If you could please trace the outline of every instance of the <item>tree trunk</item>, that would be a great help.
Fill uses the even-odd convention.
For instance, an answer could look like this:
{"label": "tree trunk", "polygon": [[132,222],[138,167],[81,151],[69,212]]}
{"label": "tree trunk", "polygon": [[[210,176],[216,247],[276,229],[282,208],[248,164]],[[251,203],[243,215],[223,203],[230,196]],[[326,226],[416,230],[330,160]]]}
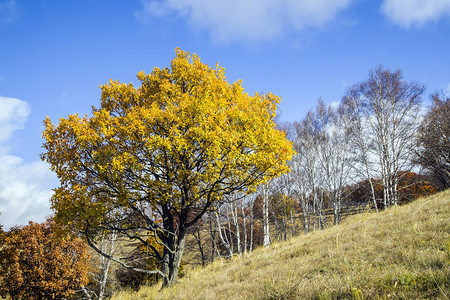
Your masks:
{"label": "tree trunk", "polygon": [[[101,261],[101,274],[99,284],[99,288],[98,299],[100,300],[104,298],[106,290],[106,288],[109,272],[111,261],[111,259],[100,255]],[[108,236],[103,236],[101,246],[101,251],[111,256],[114,254],[116,241],[117,241],[117,232],[113,232]]]}
{"label": "tree trunk", "polygon": [[254,219],[253,202],[252,200],[251,206],[250,227],[250,239],[249,252],[251,253],[253,249],[253,244],[254,226]]}
{"label": "tree trunk", "polygon": [[229,254],[229,257],[231,260],[232,256],[232,250],[230,244],[226,241],[222,232],[221,224],[220,223],[219,215],[216,211],[215,216],[216,214],[216,220],[218,229],[219,237],[222,243],[226,248]]}
{"label": "tree trunk", "polygon": [[266,185],[264,185],[263,188],[263,227],[264,237],[263,244],[266,248],[270,246],[270,241],[269,222],[269,212],[268,189]]}
{"label": "tree trunk", "polygon": [[243,226],[244,240],[244,254],[247,254],[248,242],[248,238],[246,222],[245,207],[244,202],[245,201],[241,200],[241,210],[243,222]]}
{"label": "tree trunk", "polygon": [[305,234],[308,234],[309,230],[309,217],[308,204],[306,201],[305,197],[300,196],[300,202],[302,207],[304,223],[304,230]]}
{"label": "tree trunk", "polygon": [[371,190],[372,200],[373,201],[376,212],[378,213],[378,208],[376,200],[376,196],[373,184],[372,179],[368,177],[369,182]]}
{"label": "tree trunk", "polygon": [[212,216],[210,216],[209,219],[209,229],[211,241],[211,260],[209,261],[213,262],[214,260],[215,253],[217,246],[216,248],[215,236],[215,232],[212,223],[213,223]]}
{"label": "tree trunk", "polygon": [[290,216],[291,232],[293,237],[296,236],[295,223],[294,219],[294,215],[293,200],[291,196],[290,195],[289,202],[290,206],[289,211]]}
{"label": "tree trunk", "polygon": [[278,222],[277,217],[273,209],[271,210],[274,222],[275,230],[275,239],[279,241],[280,239],[281,241],[280,236],[282,236],[282,234],[280,226]]}
{"label": "tree trunk", "polygon": [[201,258],[202,266],[205,266],[206,264],[206,257],[203,245],[201,241],[201,235],[200,226],[196,226],[196,231],[193,231],[193,235],[197,242]]}
{"label": "tree trunk", "polygon": [[316,221],[317,217],[316,213],[317,207],[317,196],[315,191],[313,191],[313,231],[316,231]]}
{"label": "tree trunk", "polygon": [[238,220],[238,214],[237,205],[237,201],[235,200],[233,204],[232,202],[231,209],[231,213],[233,220],[233,221],[235,228],[236,237],[237,247],[237,251],[239,255],[242,255],[242,251],[240,233],[240,228]]}
{"label": "tree trunk", "polygon": [[181,264],[181,259],[184,251],[185,241],[185,232],[180,232],[177,239],[177,244],[174,251],[169,251],[166,247],[164,251],[163,262],[163,266],[162,270],[165,275],[163,278],[162,288],[173,286],[173,284],[177,282],[179,269]]}
{"label": "tree trunk", "polygon": [[227,242],[230,246],[230,260],[233,255],[234,251],[234,247],[233,238],[232,236],[233,232],[231,229],[231,221],[228,213],[227,218],[228,216],[228,223],[227,221],[229,236],[225,234],[225,238]]}

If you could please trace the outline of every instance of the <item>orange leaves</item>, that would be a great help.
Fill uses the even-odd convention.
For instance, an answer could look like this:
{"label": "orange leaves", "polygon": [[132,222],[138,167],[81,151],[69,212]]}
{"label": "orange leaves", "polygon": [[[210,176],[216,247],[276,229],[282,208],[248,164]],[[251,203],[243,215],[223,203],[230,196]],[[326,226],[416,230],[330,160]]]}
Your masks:
{"label": "orange leaves", "polygon": [[8,295],[14,299],[42,299],[65,298],[72,296],[74,292],[87,282],[87,246],[79,239],[69,236],[64,239],[56,237],[53,226],[54,222],[50,220],[42,224],[31,223],[23,228],[13,228],[8,232],[0,234],[1,245],[0,252],[1,267],[0,272],[0,295],[4,296]]}

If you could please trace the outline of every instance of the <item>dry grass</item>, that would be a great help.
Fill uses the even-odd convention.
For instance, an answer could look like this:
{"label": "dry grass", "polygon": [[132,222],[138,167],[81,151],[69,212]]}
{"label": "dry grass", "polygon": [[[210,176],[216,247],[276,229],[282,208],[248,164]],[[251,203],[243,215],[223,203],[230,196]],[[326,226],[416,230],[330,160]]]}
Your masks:
{"label": "dry grass", "polygon": [[376,298],[414,299],[419,298],[446,299],[450,298],[450,189],[445,192],[376,214],[372,213],[361,214],[347,218],[341,225],[307,235],[300,236],[287,242],[273,244],[270,248],[256,250],[252,254],[223,263],[217,261],[203,268],[199,267],[190,270],[174,287],[160,290],[158,286],[141,288],[139,292],[122,291],[112,298],[121,300],[134,299],[371,299]]}

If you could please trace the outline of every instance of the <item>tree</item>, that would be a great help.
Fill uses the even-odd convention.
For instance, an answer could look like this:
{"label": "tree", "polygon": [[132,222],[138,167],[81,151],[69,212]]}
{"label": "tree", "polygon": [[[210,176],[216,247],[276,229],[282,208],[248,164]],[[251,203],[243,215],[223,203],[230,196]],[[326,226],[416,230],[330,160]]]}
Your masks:
{"label": "tree", "polygon": [[322,174],[323,182],[322,186],[330,201],[333,206],[334,224],[339,225],[341,218],[341,206],[344,190],[344,186],[348,183],[349,175],[351,167],[349,151],[350,127],[350,123],[343,105],[336,109],[332,106],[327,106],[320,100],[315,112],[319,130],[318,134],[318,156],[320,163],[320,170]]}
{"label": "tree", "polygon": [[262,209],[263,219],[264,241],[264,247],[269,247],[271,243],[270,235],[269,220],[269,192],[270,186],[273,182],[271,181],[261,186],[262,200]]}
{"label": "tree", "polygon": [[441,189],[446,189],[450,187],[450,96],[435,94],[432,97],[433,105],[425,116],[420,126],[417,138],[417,143],[416,160],[436,181],[439,185]]}
{"label": "tree", "polygon": [[[226,253],[227,257],[231,260],[233,256],[233,243],[231,239],[231,229],[230,231],[231,226],[228,226],[228,235],[227,233],[227,229],[225,226],[222,230],[222,224],[221,226],[222,221],[219,215],[219,213],[216,209],[215,214],[217,227],[217,231],[218,231],[221,244],[226,249]],[[228,218],[226,222],[230,225]]]}
{"label": "tree", "polygon": [[[99,254],[94,257],[91,257],[91,261],[90,272],[88,272],[89,278],[89,285],[83,287],[82,291],[83,291],[87,299],[92,299],[92,297],[101,300],[109,296],[111,292],[111,281],[110,277],[111,259],[108,257]],[[117,232],[104,232],[97,238],[101,251],[109,256],[113,255],[119,247],[120,242],[117,238]]]}
{"label": "tree", "polygon": [[[353,169],[355,172],[357,177],[363,177],[369,183],[371,199],[377,213],[378,211],[377,198],[374,183],[372,178],[373,172],[373,166],[376,164],[373,158],[377,156],[372,151],[374,147],[374,139],[367,138],[370,134],[370,127],[366,125],[366,121],[364,117],[364,109],[359,98],[347,97],[342,98],[342,105],[341,103],[342,110],[349,117],[351,124],[350,143],[351,145],[349,153],[354,158]],[[368,188],[364,190],[369,190]]]}
{"label": "tree", "polygon": [[[369,74],[369,80],[353,86],[343,100],[346,110],[351,116],[357,130],[356,133],[365,135],[356,138],[356,146],[360,148],[361,160],[365,166],[367,179],[374,177],[380,177],[383,185],[383,204],[385,208],[398,204],[399,197],[398,192],[398,185],[402,171],[409,171],[412,166],[411,158],[414,152],[414,137],[417,131],[418,124],[417,119],[421,95],[424,90],[423,85],[403,80],[400,70],[393,72],[384,69],[380,66]],[[381,176],[370,176],[373,171]]]}
{"label": "tree", "polygon": [[[296,134],[294,146],[297,153],[291,163],[295,173],[296,178],[295,183],[295,190],[302,208],[304,220],[304,229],[306,234],[311,230],[310,213],[312,210],[312,229],[316,231],[316,219],[318,219],[318,225],[319,229],[323,228],[325,222],[323,212],[323,195],[320,195],[324,177],[321,171],[320,160],[320,145],[322,138],[322,130],[323,130],[318,111],[309,111],[304,119],[299,123],[295,123],[295,128]],[[319,109],[320,105],[316,108]]]}
{"label": "tree", "polygon": [[14,226],[9,232],[4,232],[0,229],[0,294],[3,298],[8,295],[14,299],[58,299],[71,297],[74,293],[87,283],[88,257],[86,243],[73,236],[57,237],[54,228],[55,223],[51,219],[41,224],[31,222],[22,228]]}
{"label": "tree", "polygon": [[[103,87],[100,108],[93,108],[92,116],[81,118],[77,115],[71,115],[66,119],[60,119],[58,126],[52,124],[49,118],[45,119],[44,146],[46,152],[42,154],[42,159],[50,163],[62,183],[51,200],[58,221],[73,226],[82,232],[91,246],[97,251],[102,252],[95,244],[95,234],[104,230],[115,231],[119,234],[146,244],[160,261],[162,267],[151,270],[135,268],[116,258],[111,259],[134,270],[163,276],[163,286],[172,285],[176,280],[184,248],[186,230],[192,226],[209,210],[236,191],[246,192],[288,170],[286,162],[292,155],[292,146],[283,133],[275,129],[274,118],[279,97],[270,93],[249,95],[245,93],[240,81],[231,84],[227,82],[223,67],[212,68],[200,61],[199,57],[177,49],[170,68],[154,68],[151,74],[137,73],[142,87],[111,81]],[[157,236],[157,241],[163,245],[162,252],[147,243],[147,232]]]}

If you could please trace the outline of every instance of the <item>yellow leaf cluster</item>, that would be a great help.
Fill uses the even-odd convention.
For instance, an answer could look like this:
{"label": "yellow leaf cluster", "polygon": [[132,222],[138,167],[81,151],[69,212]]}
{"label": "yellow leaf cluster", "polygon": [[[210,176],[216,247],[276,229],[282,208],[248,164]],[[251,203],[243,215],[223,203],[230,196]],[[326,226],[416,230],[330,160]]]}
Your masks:
{"label": "yellow leaf cluster", "polygon": [[129,208],[140,205],[156,208],[160,203],[170,204],[171,209],[177,210],[189,207],[198,207],[221,199],[228,193],[238,190],[247,191],[289,169],[286,163],[293,154],[292,146],[283,133],[275,128],[274,119],[279,97],[270,93],[249,95],[244,91],[241,81],[229,84],[225,76],[225,70],[219,66],[211,67],[201,62],[198,56],[176,49],[176,55],[169,68],[154,68],[150,75],[140,71],[137,76],[141,83],[139,88],[112,80],[100,87],[102,92],[100,107],[93,109],[92,117],[72,115],[55,125],[47,117],[43,134],[45,152],[41,157],[49,162],[61,181],[61,187],[57,189],[52,203],[58,214],[71,221],[85,219],[100,219],[115,207]]}

